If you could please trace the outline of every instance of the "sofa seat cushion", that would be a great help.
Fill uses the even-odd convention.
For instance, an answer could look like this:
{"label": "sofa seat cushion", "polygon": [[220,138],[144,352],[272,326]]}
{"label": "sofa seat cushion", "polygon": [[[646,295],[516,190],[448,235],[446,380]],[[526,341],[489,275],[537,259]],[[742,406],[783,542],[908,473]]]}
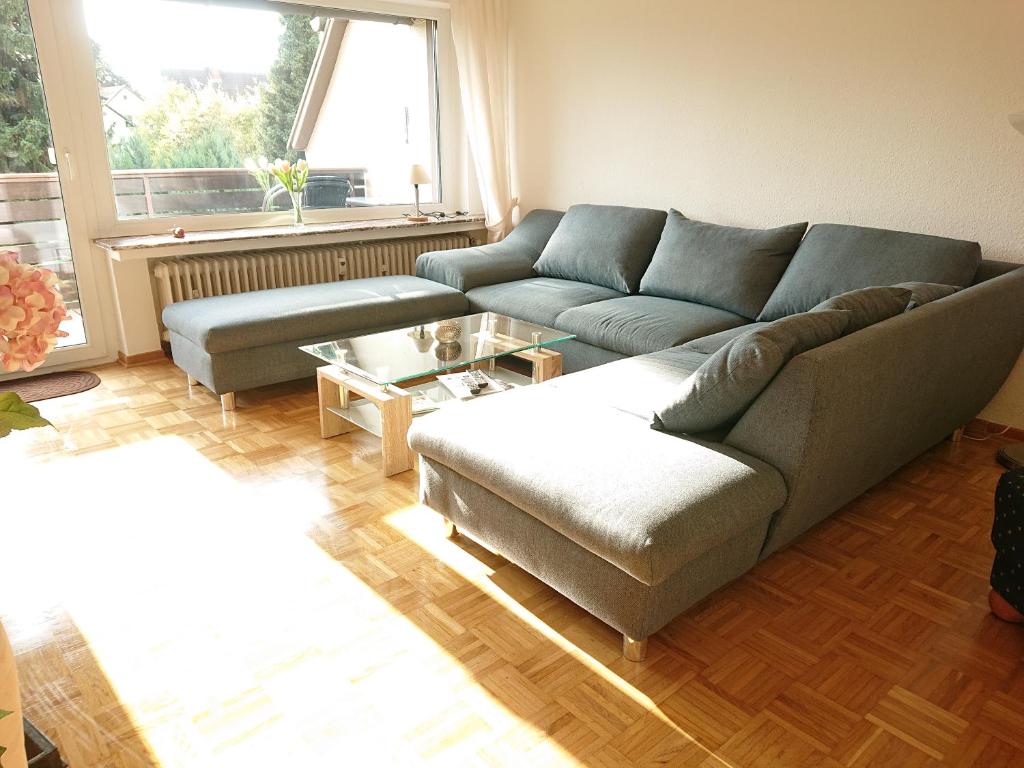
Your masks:
{"label": "sofa seat cushion", "polygon": [[603,300],[622,297],[622,293],[600,286],[568,280],[543,277],[536,277],[512,282],[474,288],[466,293],[471,313],[490,311],[551,327],[558,315],[568,309]]}
{"label": "sofa seat cushion", "polygon": [[589,304],[568,310],[558,315],[555,325],[558,329],[575,334],[580,341],[627,355],[638,355],[669,348],[690,340],[748,323],[747,319],[734,313],[700,304],[651,296],[628,296]]}
{"label": "sofa seat cushion", "polygon": [[418,277],[399,275],[274,289],[184,301],[167,306],[162,314],[165,327],[209,353],[216,353],[321,337],[355,335],[463,315],[468,303],[460,291]]}
{"label": "sofa seat cushion", "polygon": [[665,228],[650,265],[640,284],[640,294],[692,301],[727,310],[751,319],[756,318],[783,275],[807,228],[807,222],[770,229],[753,229],[718,225],[689,219],[674,209],[669,211]]}
{"label": "sofa seat cushion", "polygon": [[652,209],[599,205],[577,205],[569,208],[548,241],[535,265],[537,273],[544,276],[584,282],[606,287],[624,293],[634,293],[638,290],[641,278],[649,265],[665,224],[666,212]]}
{"label": "sofa seat cushion", "polygon": [[770,466],[733,449],[652,431],[644,420],[611,408],[598,408],[589,402],[581,403],[548,383],[504,393],[415,419],[408,438],[414,450],[477,483],[645,584],[657,585],[688,562],[768,518],[786,501],[786,490],[781,475]]}
{"label": "sofa seat cushion", "polygon": [[553,379],[548,385],[572,397],[575,402],[589,401],[597,407],[609,407],[647,421],[650,417],[650,413],[677,390],[681,382],[698,369],[710,356],[678,346],[666,350],[622,359],[572,374]]}
{"label": "sofa seat cushion", "polygon": [[852,290],[872,286],[887,286],[910,281],[938,283],[948,285],[970,285],[981,260],[981,251],[978,243],[933,236],[847,225],[817,224],[811,228],[798,249],[780,282],[757,319],[767,321],[809,310],[827,299]]}

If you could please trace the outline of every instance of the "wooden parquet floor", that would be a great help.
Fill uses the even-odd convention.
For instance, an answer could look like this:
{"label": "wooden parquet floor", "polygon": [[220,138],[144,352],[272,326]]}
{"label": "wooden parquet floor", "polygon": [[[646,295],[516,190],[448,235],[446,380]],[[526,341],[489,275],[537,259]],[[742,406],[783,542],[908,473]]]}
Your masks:
{"label": "wooden parquet floor", "polygon": [[99,389],[40,405],[60,430],[16,434],[0,443],[5,488],[0,503],[0,614],[16,648],[28,716],[56,739],[72,768],[167,766],[205,767],[582,765],[597,768],[663,766],[1024,766],[1024,628],[1002,624],[986,611],[991,496],[1000,471],[993,457],[1000,439],[939,445],[742,578],[692,609],[652,639],[647,661],[636,665],[620,658],[620,636],[520,570],[467,539],[444,540],[439,517],[417,504],[415,471],[383,480],[377,440],[359,432],[323,442],[318,436],[314,385],[302,383],[241,394],[236,413],[222,415],[214,397],[198,387],[190,396],[182,373],[164,363],[132,369],[102,368]]}

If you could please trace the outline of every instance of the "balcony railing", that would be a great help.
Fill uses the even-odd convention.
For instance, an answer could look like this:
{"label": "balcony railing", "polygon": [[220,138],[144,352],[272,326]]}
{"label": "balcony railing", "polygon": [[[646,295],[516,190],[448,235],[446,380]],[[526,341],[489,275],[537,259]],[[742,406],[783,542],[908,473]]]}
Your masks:
{"label": "balcony railing", "polygon": [[[112,172],[118,216],[122,218],[160,217],[249,212],[262,210],[265,193],[245,169],[155,169],[151,170],[120,170]],[[11,249],[18,251],[22,262],[36,264],[53,270],[60,276],[65,300],[72,309],[78,310],[79,301],[58,178],[56,172],[46,173],[0,174],[0,250]],[[361,168],[313,169],[313,175],[348,179],[351,185],[350,197],[367,198],[366,170]]]}
{"label": "balcony railing", "polygon": [[[120,170],[112,172],[118,213],[121,218],[248,212],[261,210],[264,194],[255,181],[244,169],[158,169],[154,170]],[[65,217],[56,173],[26,173],[22,174],[0,174],[0,245],[23,245],[52,242],[64,238],[64,227],[56,225]],[[352,186],[351,197],[367,197],[366,170],[361,168],[339,168],[335,169],[314,169],[313,174],[348,179]]]}
{"label": "balcony railing", "polygon": [[[119,217],[186,215],[260,211],[265,194],[250,174],[243,169],[174,169],[170,170],[113,171],[115,193]],[[366,170],[361,168],[342,168],[338,169],[314,169],[310,175],[347,178],[352,186],[352,197],[366,197]]]}

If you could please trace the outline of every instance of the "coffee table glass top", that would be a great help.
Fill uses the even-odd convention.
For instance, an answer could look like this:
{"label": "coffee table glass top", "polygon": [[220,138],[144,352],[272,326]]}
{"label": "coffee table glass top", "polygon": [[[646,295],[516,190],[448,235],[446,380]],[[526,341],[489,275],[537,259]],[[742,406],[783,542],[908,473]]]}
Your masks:
{"label": "coffee table glass top", "polygon": [[545,347],[576,338],[572,334],[491,312],[486,312],[406,328],[300,347],[303,351],[382,386],[396,384],[516,353]]}

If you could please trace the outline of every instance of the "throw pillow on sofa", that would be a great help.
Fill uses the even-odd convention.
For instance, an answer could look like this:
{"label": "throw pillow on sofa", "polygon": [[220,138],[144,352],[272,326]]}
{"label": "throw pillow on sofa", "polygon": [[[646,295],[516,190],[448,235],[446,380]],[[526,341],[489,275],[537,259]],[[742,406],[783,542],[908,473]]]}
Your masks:
{"label": "throw pillow on sofa", "polygon": [[981,250],[978,243],[926,235],[838,224],[818,224],[811,227],[781,280],[757,319],[761,321],[769,321],[808,310],[830,297],[855,289],[871,286],[888,286],[907,281],[917,281],[951,285],[970,285],[981,261]]}
{"label": "throw pillow on sofa", "polygon": [[893,286],[909,289],[912,293],[912,298],[908,310],[918,307],[951,295],[963,289],[959,286],[944,285],[935,283],[913,282],[903,282]]}
{"label": "throw pillow on sofa", "polygon": [[828,299],[809,310],[815,312],[827,310],[846,310],[850,312],[849,323],[845,333],[852,333],[905,312],[909,305],[913,295],[910,289],[895,286],[887,287],[878,286],[853,290]]}
{"label": "throw pillow on sofa", "polygon": [[652,261],[639,284],[641,294],[694,302],[730,311],[751,319],[757,317],[785,272],[807,229],[807,222],[770,229],[752,229],[719,225],[688,219],[677,210],[671,209]]}
{"label": "throw pillow on sofa", "polygon": [[665,211],[641,208],[595,205],[574,205],[565,213],[534,266],[535,271],[542,276],[577,281],[605,287],[624,293],[636,293],[660,239],[666,217]]}
{"label": "throw pillow on sofa", "polygon": [[842,309],[804,313],[781,319],[737,337],[709,357],[695,372],[682,382],[676,396],[655,411],[650,426],[661,431],[691,434],[705,432],[736,420],[752,403],[790,359],[804,352],[839,338],[847,328],[850,313]]}
{"label": "throw pillow on sofa", "polygon": [[682,345],[684,349],[710,355],[714,353],[739,336],[767,326],[769,323],[759,323],[755,322],[722,331],[686,342]]}

